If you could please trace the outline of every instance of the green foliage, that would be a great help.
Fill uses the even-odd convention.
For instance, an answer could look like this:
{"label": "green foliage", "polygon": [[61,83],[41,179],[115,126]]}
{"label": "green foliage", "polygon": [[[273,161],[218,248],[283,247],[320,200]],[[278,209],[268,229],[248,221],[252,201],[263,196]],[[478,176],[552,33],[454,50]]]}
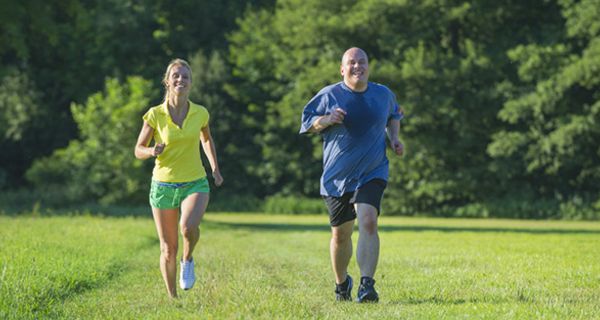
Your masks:
{"label": "green foliage", "polygon": [[275,196],[266,197],[263,212],[274,214],[326,214],[327,212],[324,202],[320,199],[314,199],[290,196]]}
{"label": "green foliage", "polygon": [[597,142],[600,138],[600,130],[597,125],[600,113],[600,76],[600,31],[597,15],[600,1],[560,1],[562,13],[565,18],[565,30],[549,44],[534,44],[517,46],[508,52],[509,58],[518,65],[518,79],[512,84],[513,89],[499,114],[500,119],[508,125],[494,135],[487,151],[498,163],[502,162],[504,166],[512,166],[513,170],[505,179],[505,184],[509,188],[522,181],[527,181],[530,189],[530,198],[521,200],[553,202],[552,214],[567,217],[584,217],[594,213],[592,205],[600,197],[597,181],[600,176],[600,150]]}
{"label": "green foliage", "polygon": [[19,189],[9,189],[1,193],[0,194],[0,202],[2,206],[0,209],[0,214],[16,215],[28,212],[35,207],[43,211],[58,208],[66,208],[65,197],[66,199],[65,191],[59,188],[47,188],[35,190],[23,188]]}
{"label": "green foliage", "polygon": [[[411,215],[418,213],[469,216],[504,216],[508,211],[496,205],[498,199],[531,202],[520,207],[526,217],[550,217],[562,214],[561,201],[583,191],[588,209],[598,192],[592,181],[598,177],[597,118],[597,41],[588,39],[597,35],[596,1],[533,4],[514,2],[510,4],[489,2],[465,3],[438,1],[417,2],[341,1],[330,3],[315,1],[279,1],[275,13],[265,10],[248,13],[230,39],[234,73],[243,83],[235,90],[239,100],[252,102],[247,111],[262,127],[254,138],[260,146],[263,165],[252,170],[271,193],[316,195],[320,170],[320,140],[295,136],[302,107],[320,88],[339,79],[337,68],[342,51],[351,46],[363,47],[371,57],[371,78],[387,85],[395,91],[408,116],[403,123],[402,135],[408,151],[404,160],[391,159],[391,178],[384,206],[386,212]],[[581,60],[578,51],[588,40],[589,46],[581,51]]]}
{"label": "green foliage", "polygon": [[40,106],[40,93],[26,73],[14,68],[9,68],[1,75],[0,84],[0,149],[7,150],[0,155],[0,189],[14,187],[14,183],[20,181],[20,173],[29,165],[31,160],[19,161],[24,155],[35,153],[37,148],[33,142],[38,138],[34,134],[43,124],[49,113]]}
{"label": "green foliage", "polygon": [[25,131],[32,129],[34,121],[39,121],[43,112],[39,107],[38,103],[39,95],[32,83],[26,75],[14,69],[6,73],[1,80],[0,85],[0,122],[4,124],[0,129],[0,140],[18,141],[22,140]]}
{"label": "green foliage", "polygon": [[[297,135],[302,107],[321,87],[340,80],[338,63],[345,48],[358,45],[370,54],[371,80],[388,85],[395,93],[406,114],[400,134],[408,152],[402,160],[390,155],[390,181],[383,206],[386,214],[432,214],[448,216],[594,217],[600,209],[600,156],[598,123],[600,111],[600,0],[499,1],[471,1],[283,0],[223,1],[189,0],[174,2],[159,0],[126,1],[1,1],[0,5],[0,150],[0,190],[25,188],[24,172],[29,168],[29,178],[46,196],[43,203],[100,199],[104,203],[145,202],[146,169],[151,161],[136,164],[131,158],[131,147],[139,128],[139,111],[130,111],[132,121],[122,125],[113,118],[124,116],[100,106],[114,100],[113,107],[129,104],[119,94],[140,100],[139,108],[146,108],[159,99],[159,91],[149,89],[139,98],[132,93],[94,93],[102,90],[106,77],[124,83],[133,75],[152,80],[156,87],[168,61],[176,57],[188,57],[195,72],[191,99],[208,107],[225,185],[219,191],[221,199],[232,199],[233,207],[260,207],[256,199],[284,199],[317,197],[322,155],[320,137]],[[102,135],[108,125],[114,126],[106,137]],[[111,134],[118,131],[124,136],[117,138]]]}
{"label": "green foliage", "polygon": [[248,194],[231,194],[212,189],[209,205],[207,210],[211,212],[258,212],[262,211],[263,205],[263,200]]}
{"label": "green foliage", "polygon": [[[253,0],[249,1],[229,0],[218,1],[202,0],[169,1],[159,0],[124,1],[120,0],[80,1],[33,0],[29,1],[5,0],[0,3],[0,78],[6,74],[6,69],[17,68],[27,77],[32,87],[40,90],[40,99],[33,105],[44,112],[44,120],[38,127],[30,128],[23,140],[18,143],[0,142],[0,148],[8,152],[0,158],[0,175],[7,175],[11,188],[24,186],[24,173],[34,160],[50,154],[56,149],[65,147],[68,142],[77,136],[77,131],[68,106],[73,102],[81,104],[92,94],[103,89],[105,78],[116,78],[122,81],[129,76],[140,76],[158,82],[167,62],[176,57],[186,57],[200,50],[207,52],[226,49],[227,43],[224,35],[235,27],[235,19],[248,7],[272,6],[272,0]],[[0,134],[4,134],[5,122],[1,122]]]}
{"label": "green foliage", "polygon": [[85,105],[72,104],[71,108],[74,118],[78,125],[80,135],[79,139],[71,141],[67,147],[56,151],[49,157],[37,160],[27,173],[27,177],[37,188],[61,188],[69,201],[83,201],[96,198],[101,204],[109,204],[117,202],[141,200],[145,194],[149,178],[148,172],[140,169],[144,164],[133,156],[133,149],[141,123],[141,115],[150,105],[149,97],[153,96],[151,83],[139,77],[130,77],[125,84],[113,79],[107,79],[105,92],[92,95]]}
{"label": "green foliage", "polygon": [[[193,71],[193,78],[190,99],[205,106],[210,114],[210,123],[211,133],[215,142],[221,173],[226,181],[225,191],[216,190],[216,192],[225,192],[227,198],[243,198],[247,195],[251,198],[261,194],[259,188],[248,188],[255,180],[250,168],[260,161],[256,156],[256,151],[253,141],[252,133],[255,129],[250,126],[245,125],[244,120],[246,116],[244,110],[245,106],[234,99],[225,87],[232,82],[231,67],[219,51],[213,51],[210,55],[206,55],[200,51],[188,58]],[[210,165],[205,160],[205,167],[210,176]]]}
{"label": "green foliage", "polygon": [[[339,61],[344,50],[352,45],[364,48],[370,56],[372,80],[386,84],[395,92],[408,117],[403,123],[402,136],[408,151],[404,161],[391,160],[391,180],[385,202],[386,212],[401,214],[446,211],[472,203],[484,202],[498,194],[497,188],[504,174],[491,165],[491,158],[486,152],[493,133],[502,126],[495,116],[502,106],[502,92],[493,85],[503,83],[511,70],[511,62],[504,53],[519,43],[543,38],[556,29],[561,17],[557,6],[552,3],[539,4],[482,2],[474,3],[439,1],[414,2],[348,1],[321,2],[323,1],[279,1],[275,13],[265,10],[248,13],[230,38],[234,73],[242,83],[235,91],[242,101],[253,101],[247,110],[262,127],[255,139],[261,148],[262,168],[253,169],[271,193],[317,195],[320,171],[320,139],[300,137],[296,134],[302,107],[322,86],[339,80]],[[536,16],[545,16],[544,20],[535,20]]]}
{"label": "green foliage", "polygon": [[61,0],[38,0],[20,1],[9,0],[0,2],[0,44],[0,56],[13,55],[18,58],[27,60],[36,54],[32,45],[35,41],[39,41],[54,47],[58,44],[64,30],[66,18],[72,17],[76,11],[81,10],[80,4],[74,0],[69,0],[65,1]]}

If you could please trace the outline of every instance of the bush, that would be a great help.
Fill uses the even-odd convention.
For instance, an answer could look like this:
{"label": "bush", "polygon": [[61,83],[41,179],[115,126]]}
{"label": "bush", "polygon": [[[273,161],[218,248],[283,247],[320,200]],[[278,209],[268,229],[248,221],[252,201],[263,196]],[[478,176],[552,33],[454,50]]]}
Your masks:
{"label": "bush", "polygon": [[58,208],[63,207],[69,202],[65,197],[63,190],[57,189],[43,189],[35,190],[23,188],[22,189],[8,190],[0,193],[0,213],[5,214],[17,214],[25,212],[32,212],[37,213],[42,208]]}
{"label": "bush", "polygon": [[559,213],[560,217],[564,219],[583,220],[600,220],[600,207],[598,207],[599,201],[592,205],[578,197],[573,198],[560,204],[559,209]]}
{"label": "bush", "polygon": [[150,82],[138,77],[131,77],[123,84],[113,79],[107,80],[105,93],[96,93],[90,97],[85,105],[72,104],[71,111],[79,129],[80,139],[72,140],[66,148],[56,150],[51,156],[36,160],[26,174],[27,179],[39,190],[52,190],[62,193],[62,199],[72,203],[94,201],[104,205],[119,203],[139,203],[147,198],[146,188],[149,178],[149,170],[142,170],[142,167],[151,165],[151,161],[142,162],[136,159],[133,154],[134,146],[142,121],[140,116],[148,109],[153,92]]}
{"label": "bush", "polygon": [[326,214],[327,212],[324,202],[320,199],[313,199],[301,197],[285,196],[274,195],[266,198],[264,205],[263,211],[267,213],[280,214]]}
{"label": "bush", "polygon": [[208,206],[207,211],[214,212],[258,212],[262,211],[262,205],[263,201],[255,197],[251,196],[245,196],[226,194],[228,193],[211,192],[211,198]]}

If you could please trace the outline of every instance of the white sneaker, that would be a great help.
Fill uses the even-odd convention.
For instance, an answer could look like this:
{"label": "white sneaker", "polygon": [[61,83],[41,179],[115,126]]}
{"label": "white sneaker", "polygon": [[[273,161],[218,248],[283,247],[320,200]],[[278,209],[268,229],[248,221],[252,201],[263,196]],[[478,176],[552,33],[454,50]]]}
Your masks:
{"label": "white sneaker", "polygon": [[194,264],[193,257],[192,260],[188,261],[181,261],[180,264],[180,281],[179,279],[180,286],[183,290],[187,290],[192,288],[195,282]]}

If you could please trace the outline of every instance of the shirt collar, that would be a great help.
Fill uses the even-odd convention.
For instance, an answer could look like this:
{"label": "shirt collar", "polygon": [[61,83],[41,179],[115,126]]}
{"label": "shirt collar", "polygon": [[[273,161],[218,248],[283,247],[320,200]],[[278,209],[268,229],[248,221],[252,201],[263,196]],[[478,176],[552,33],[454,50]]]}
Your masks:
{"label": "shirt collar", "polygon": [[341,84],[342,88],[345,90],[355,94],[364,94],[368,91],[371,86],[371,82],[369,82],[368,81],[366,90],[360,92],[354,91],[346,85],[344,81],[342,79]]}
{"label": "shirt collar", "polygon": [[[193,114],[197,112],[197,108],[195,108],[196,105],[192,102],[189,99],[188,102],[189,106],[188,115]],[[161,109],[165,114],[169,115],[167,104],[167,103],[165,100],[162,104],[162,108]]]}

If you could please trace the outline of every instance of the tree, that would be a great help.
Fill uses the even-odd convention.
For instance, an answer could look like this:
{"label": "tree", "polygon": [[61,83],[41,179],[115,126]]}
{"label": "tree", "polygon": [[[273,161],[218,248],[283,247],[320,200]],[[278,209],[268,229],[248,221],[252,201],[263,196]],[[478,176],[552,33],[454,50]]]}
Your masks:
{"label": "tree", "polygon": [[200,50],[208,52],[227,47],[226,33],[235,27],[235,20],[247,6],[270,6],[273,0],[256,0],[248,1],[228,0],[222,1],[190,0],[178,1],[150,0],[58,1],[54,0],[42,1],[38,0],[24,1],[7,0],[0,3],[0,79],[6,76],[15,68],[29,80],[38,91],[37,109],[45,111],[45,121],[25,132],[18,147],[8,141],[0,141],[0,146],[11,154],[0,158],[0,167],[10,174],[10,187],[20,187],[24,185],[23,175],[34,159],[50,154],[55,149],[64,147],[77,133],[77,128],[71,116],[69,105],[73,102],[82,103],[93,93],[103,89],[105,78],[115,78],[124,81],[127,76],[134,75],[150,79],[159,78],[169,60],[178,57],[186,57]]}
{"label": "tree", "polygon": [[40,95],[35,86],[29,79],[26,74],[20,72],[16,69],[12,69],[1,79],[0,84],[0,133],[0,148],[4,150],[10,150],[10,152],[3,152],[0,156],[0,163],[6,163],[0,169],[0,189],[11,186],[9,185],[20,177],[14,173],[25,170],[24,163],[18,160],[35,151],[31,142],[32,137],[29,133],[42,126],[43,119],[47,114],[40,108],[39,99]]}
{"label": "tree", "polygon": [[[105,93],[97,93],[89,97],[85,105],[72,104],[71,110],[79,130],[79,138],[70,141],[66,148],[58,149],[50,156],[36,160],[33,165],[27,172],[27,177],[39,190],[49,190],[59,188],[64,191],[67,201],[74,202],[97,201],[103,204],[130,202],[138,203],[147,196],[147,188],[149,184],[151,161],[142,162],[134,158],[133,149],[142,123],[141,116],[148,109],[150,102],[157,98],[156,92],[149,81],[139,77],[129,77],[124,84],[115,79],[107,79]],[[140,170],[143,166],[147,170]]]}
{"label": "tree", "polygon": [[[597,124],[600,116],[600,23],[597,18],[600,13],[600,1],[594,0],[575,1],[565,0],[560,2],[565,19],[564,31],[550,42],[525,44],[517,46],[509,52],[509,58],[518,65],[518,79],[507,85],[508,98],[499,114],[500,119],[507,125],[495,135],[487,151],[496,159],[496,168],[508,168],[506,181],[512,185],[523,185],[526,190],[515,188],[514,192],[526,192],[529,201],[542,200],[553,202],[555,207],[562,203],[562,210],[595,202],[596,210],[600,210],[600,189],[597,184],[600,173],[600,150],[597,142],[600,138],[600,130]],[[581,215],[583,210],[576,212],[562,213],[562,215]],[[544,215],[557,214],[556,209]],[[522,180],[526,180],[528,184],[521,184]]]}
{"label": "tree", "polygon": [[537,3],[480,1],[476,2],[442,1],[303,1],[286,0],[277,2],[276,11],[263,10],[248,13],[230,38],[234,74],[240,82],[234,96],[243,101],[253,101],[247,111],[261,127],[254,140],[261,144],[263,164],[254,170],[269,191],[313,196],[317,195],[321,153],[318,138],[304,138],[297,135],[302,106],[323,86],[339,80],[339,61],[344,50],[352,46],[362,47],[370,56],[372,80],[386,84],[395,92],[407,115],[401,134],[407,145],[407,156],[401,161],[392,161],[392,182],[389,187],[385,210],[396,213],[411,214],[422,212],[448,213],[459,207],[492,200],[503,174],[490,167],[491,158],[486,152],[491,136],[502,125],[495,116],[502,106],[503,97],[496,84],[502,83],[514,70],[505,52],[519,43],[533,41],[552,33],[561,20],[560,12],[554,3]]}
{"label": "tree", "polygon": [[[210,114],[210,127],[216,146],[221,173],[226,178],[226,186],[218,192],[224,197],[249,195],[254,196],[260,188],[253,190],[247,186],[255,184],[255,180],[248,170],[249,164],[256,161],[256,148],[249,133],[251,129],[244,122],[245,115],[244,110],[245,106],[235,101],[227,91],[226,86],[231,80],[231,67],[219,51],[214,51],[208,56],[199,51],[188,59],[193,71],[192,89],[190,95],[190,100],[205,106]],[[205,168],[210,168],[209,164],[205,160]]]}

